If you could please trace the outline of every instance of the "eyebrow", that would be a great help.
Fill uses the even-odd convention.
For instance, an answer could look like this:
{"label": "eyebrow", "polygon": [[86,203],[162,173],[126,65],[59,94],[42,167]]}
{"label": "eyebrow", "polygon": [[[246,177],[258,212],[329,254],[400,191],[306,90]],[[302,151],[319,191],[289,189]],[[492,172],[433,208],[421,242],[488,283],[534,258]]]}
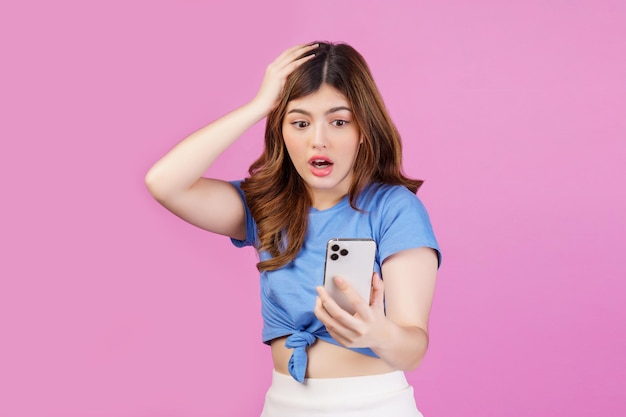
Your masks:
{"label": "eyebrow", "polygon": [[[352,112],[352,111],[349,107],[343,106],[337,106],[339,107],[334,107],[325,112],[326,115],[334,113],[342,110],[346,110]],[[304,110],[296,108],[291,110],[286,114],[297,113],[303,114],[311,117],[311,113],[310,113],[305,110]]]}

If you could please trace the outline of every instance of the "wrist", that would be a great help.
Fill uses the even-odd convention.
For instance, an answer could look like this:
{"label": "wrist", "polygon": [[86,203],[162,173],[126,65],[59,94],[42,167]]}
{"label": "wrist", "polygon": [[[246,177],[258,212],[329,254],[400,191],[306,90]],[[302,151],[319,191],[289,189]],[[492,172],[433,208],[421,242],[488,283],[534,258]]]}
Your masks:
{"label": "wrist", "polygon": [[377,343],[370,347],[378,356],[395,369],[410,371],[416,369],[421,362],[428,348],[428,335],[426,331],[417,326],[401,326],[388,319],[385,329],[377,339]]}
{"label": "wrist", "polygon": [[375,342],[369,347],[379,356],[384,355],[387,351],[391,350],[395,340],[399,336],[400,328],[398,325],[391,320],[385,317],[385,319],[382,326],[380,326],[377,337],[375,337]]}
{"label": "wrist", "polygon": [[259,121],[265,117],[272,111],[276,104],[275,102],[270,102],[264,98],[257,95],[251,100],[247,104],[251,112],[258,116]]}

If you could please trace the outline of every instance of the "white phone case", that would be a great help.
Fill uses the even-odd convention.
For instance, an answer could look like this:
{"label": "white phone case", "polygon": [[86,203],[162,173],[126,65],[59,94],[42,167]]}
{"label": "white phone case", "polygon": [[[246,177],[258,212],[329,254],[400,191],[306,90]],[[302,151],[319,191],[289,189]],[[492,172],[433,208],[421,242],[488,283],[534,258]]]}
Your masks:
{"label": "white phone case", "polygon": [[352,286],[363,299],[369,304],[370,300],[372,278],[376,251],[376,245],[375,241],[371,239],[351,238],[335,238],[328,241],[326,251],[325,269],[324,278],[324,287],[336,302],[340,306],[351,314],[356,313],[352,307],[341,292],[336,286],[333,278],[337,276],[341,277]]}

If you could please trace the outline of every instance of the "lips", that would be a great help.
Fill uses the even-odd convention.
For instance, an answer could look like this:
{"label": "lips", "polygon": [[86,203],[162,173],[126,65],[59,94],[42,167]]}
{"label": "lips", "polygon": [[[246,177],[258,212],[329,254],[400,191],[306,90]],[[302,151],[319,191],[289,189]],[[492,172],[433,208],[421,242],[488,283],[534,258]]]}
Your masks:
{"label": "lips", "polygon": [[311,169],[312,174],[316,176],[325,176],[329,175],[332,171],[333,163],[331,159],[327,157],[323,156],[314,156],[309,159],[308,163]]}
{"label": "lips", "polygon": [[325,167],[333,164],[332,160],[329,157],[316,155],[311,157],[308,161],[310,165],[317,167]]}

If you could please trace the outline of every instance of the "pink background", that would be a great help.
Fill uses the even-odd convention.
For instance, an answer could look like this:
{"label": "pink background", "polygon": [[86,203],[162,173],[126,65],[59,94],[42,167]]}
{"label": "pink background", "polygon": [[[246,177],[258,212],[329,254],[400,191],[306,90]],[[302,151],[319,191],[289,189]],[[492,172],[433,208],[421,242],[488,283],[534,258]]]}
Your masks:
{"label": "pink background", "polygon": [[[427,417],[472,416],[622,416],[626,411],[625,260],[626,194],[624,190],[626,151],[626,4],[622,0],[436,1],[240,1],[4,1],[0,7],[1,199],[0,234],[0,417],[153,417],[254,416],[259,414],[271,369],[270,350],[260,342],[261,325],[254,252],[234,249],[225,238],[211,235],[184,223],[151,200],[142,181],[147,168],[182,137],[254,96],[267,64],[285,47],[317,39],[347,41],[364,53],[404,139],[406,173],[427,180],[420,194],[428,208],[444,253],[431,320],[431,348],[420,369],[409,374],[420,408]],[[262,127],[260,123],[231,148],[208,174],[225,179],[241,178],[260,150]]]}

